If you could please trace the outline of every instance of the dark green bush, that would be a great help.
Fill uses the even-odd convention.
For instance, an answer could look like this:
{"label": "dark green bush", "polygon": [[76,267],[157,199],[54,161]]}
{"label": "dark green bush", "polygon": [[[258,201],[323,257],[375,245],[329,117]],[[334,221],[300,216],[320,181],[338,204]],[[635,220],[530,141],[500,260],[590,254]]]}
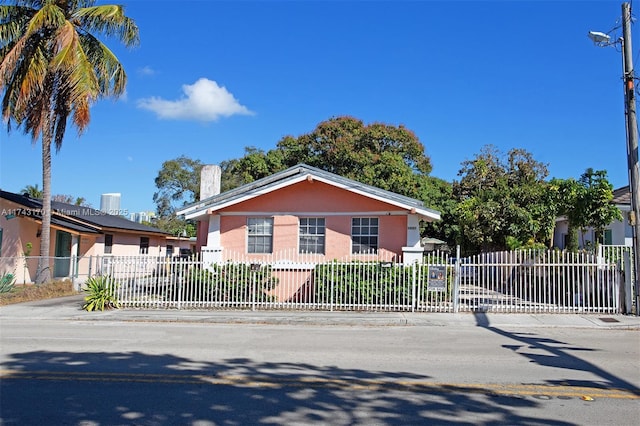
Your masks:
{"label": "dark green bush", "polygon": [[368,263],[362,262],[340,263],[335,262],[330,264],[318,265],[314,272],[314,284],[315,300],[320,303],[328,303],[350,305],[354,304],[375,305],[392,303],[401,304],[411,304],[411,290],[412,268],[407,268],[401,265],[374,262]]}
{"label": "dark green bush", "polygon": [[178,300],[178,289],[181,295],[179,299],[183,301],[232,301],[241,303],[254,301],[261,302],[274,301],[276,297],[266,294],[278,284],[277,279],[272,276],[272,268],[267,265],[261,267],[257,270],[253,271],[250,264],[229,264],[213,265],[212,270],[205,269],[194,266],[183,270],[177,281],[180,288],[172,287],[170,296],[171,300]]}

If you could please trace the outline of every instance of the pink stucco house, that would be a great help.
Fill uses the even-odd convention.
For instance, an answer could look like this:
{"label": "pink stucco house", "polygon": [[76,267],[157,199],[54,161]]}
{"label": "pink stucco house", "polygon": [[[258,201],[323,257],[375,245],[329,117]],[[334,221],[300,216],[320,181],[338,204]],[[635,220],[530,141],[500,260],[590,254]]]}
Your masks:
{"label": "pink stucco house", "polygon": [[406,197],[333,174],[307,165],[301,164],[221,194],[219,190],[220,169],[216,166],[204,166],[201,187],[201,200],[178,211],[180,215],[199,222],[198,245],[204,264],[219,263],[241,256],[245,259],[263,261],[284,252],[288,260],[302,262],[310,258],[327,260],[364,259],[373,254],[380,260],[402,259],[406,264],[422,259],[423,249],[420,244],[420,221],[433,221],[441,219],[439,212],[426,208],[422,201]]}
{"label": "pink stucco house", "polygon": [[[188,240],[177,241],[167,240],[169,236],[162,230],[131,221],[121,216],[110,215],[89,207],[79,206],[52,201],[52,216],[49,254],[52,258],[52,277],[56,278],[69,277],[74,268],[89,267],[86,259],[92,256],[130,256],[144,254],[163,256],[167,254],[167,247],[177,243],[189,247]],[[32,282],[35,276],[40,248],[42,201],[20,194],[0,190],[0,273],[15,273],[18,282]],[[72,263],[72,257],[82,258],[77,266]]]}

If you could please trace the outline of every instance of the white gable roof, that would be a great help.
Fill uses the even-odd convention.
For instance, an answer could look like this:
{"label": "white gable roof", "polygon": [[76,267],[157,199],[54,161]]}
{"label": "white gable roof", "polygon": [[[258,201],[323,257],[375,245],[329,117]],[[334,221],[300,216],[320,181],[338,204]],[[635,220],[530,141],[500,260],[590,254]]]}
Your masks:
{"label": "white gable roof", "polygon": [[440,219],[440,212],[426,208],[421,201],[368,185],[328,172],[304,164],[303,163],[259,180],[197,202],[176,211],[178,215],[184,215],[186,219],[195,219],[225,208],[306,180],[311,179],[360,195],[392,205],[416,214],[431,221]]}

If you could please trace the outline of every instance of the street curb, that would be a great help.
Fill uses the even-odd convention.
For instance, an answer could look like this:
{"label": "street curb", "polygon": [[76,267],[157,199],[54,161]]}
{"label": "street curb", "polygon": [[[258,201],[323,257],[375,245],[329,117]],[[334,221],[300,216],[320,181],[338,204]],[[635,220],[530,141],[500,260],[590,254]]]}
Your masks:
{"label": "street curb", "polygon": [[585,328],[605,330],[640,330],[640,317],[608,314],[535,314],[476,312],[452,313],[340,311],[290,311],[278,310],[258,311],[240,310],[168,309],[138,309],[132,308],[92,312],[82,310],[83,296],[76,295],[60,298],[4,306],[0,307],[0,320],[34,320],[43,321],[109,322],[171,323],[232,325],[236,324],[253,325],[323,326],[374,327],[473,327],[496,328]]}

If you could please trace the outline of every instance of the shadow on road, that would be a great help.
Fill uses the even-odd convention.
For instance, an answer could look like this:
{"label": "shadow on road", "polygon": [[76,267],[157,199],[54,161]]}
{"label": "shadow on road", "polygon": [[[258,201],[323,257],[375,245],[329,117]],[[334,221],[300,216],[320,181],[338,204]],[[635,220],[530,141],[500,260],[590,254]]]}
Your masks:
{"label": "shadow on road", "polygon": [[476,325],[490,331],[518,342],[518,344],[503,346],[539,365],[548,367],[589,372],[602,379],[597,381],[583,381],[568,379],[548,380],[547,384],[556,385],[610,389],[623,389],[635,395],[640,395],[640,390],[631,383],[610,373],[598,366],[584,360],[572,353],[582,351],[592,351],[593,349],[572,346],[566,343],[552,339],[545,338],[532,333],[515,333],[506,331],[490,325],[490,321],[484,312],[475,312]]}
{"label": "shadow on road", "polygon": [[[87,353],[34,351],[6,355],[3,378],[0,384],[0,424],[138,424],[142,425],[189,424],[222,424],[226,425],[261,424],[403,425],[416,424],[497,424],[568,425],[572,423],[547,419],[539,401],[518,396],[490,394],[472,386],[462,387],[428,384],[429,377],[407,373],[321,367],[304,363],[281,363],[259,362],[245,358],[229,359],[213,363],[167,355],[149,354],[139,352]],[[535,418],[516,413],[522,409],[535,414]]]}

